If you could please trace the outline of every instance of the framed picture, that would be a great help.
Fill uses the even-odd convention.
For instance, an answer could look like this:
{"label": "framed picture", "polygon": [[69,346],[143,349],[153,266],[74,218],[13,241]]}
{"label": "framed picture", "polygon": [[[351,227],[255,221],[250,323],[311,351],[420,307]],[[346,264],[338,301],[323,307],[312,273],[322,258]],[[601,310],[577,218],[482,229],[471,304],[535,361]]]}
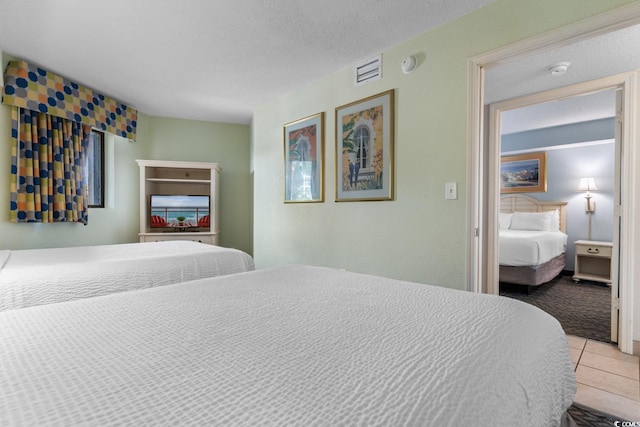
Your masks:
{"label": "framed picture", "polygon": [[324,201],[323,175],[324,137],[324,112],[322,112],[284,125],[285,183],[285,194],[284,203],[320,202]]}
{"label": "framed picture", "polygon": [[394,194],[394,89],[336,108],[336,201],[360,201],[393,200]]}
{"label": "framed picture", "polygon": [[501,156],[501,167],[500,171],[501,177],[501,193],[516,193],[543,192],[547,192],[546,165],[546,152],[537,152],[528,154],[508,156]]}

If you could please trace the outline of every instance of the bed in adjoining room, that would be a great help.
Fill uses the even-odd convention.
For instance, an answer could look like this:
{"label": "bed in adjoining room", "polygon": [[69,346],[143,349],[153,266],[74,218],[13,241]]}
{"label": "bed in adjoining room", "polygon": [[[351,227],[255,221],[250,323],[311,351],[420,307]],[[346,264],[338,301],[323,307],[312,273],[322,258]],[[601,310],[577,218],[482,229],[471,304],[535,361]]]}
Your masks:
{"label": "bed in adjoining room", "polygon": [[27,250],[0,250],[0,311],[91,297],[143,288],[159,286],[203,278],[249,271],[254,269],[254,261],[251,256],[240,250],[204,244],[191,241],[165,241],[167,242],[138,243]]}
{"label": "bed in adjoining room", "polygon": [[0,313],[0,425],[166,425],[301,426],[370,425],[393,426],[556,426],[566,419],[566,411],[573,401],[576,385],[566,336],[555,318],[530,305],[512,299],[390,279],[320,267],[290,266],[229,275]]}
{"label": "bed in adjoining room", "polygon": [[566,265],[566,247],[567,243],[566,224],[566,202],[552,202],[540,201],[532,197],[521,195],[506,195],[501,197],[499,220],[499,282],[534,287],[549,282],[561,273]]}

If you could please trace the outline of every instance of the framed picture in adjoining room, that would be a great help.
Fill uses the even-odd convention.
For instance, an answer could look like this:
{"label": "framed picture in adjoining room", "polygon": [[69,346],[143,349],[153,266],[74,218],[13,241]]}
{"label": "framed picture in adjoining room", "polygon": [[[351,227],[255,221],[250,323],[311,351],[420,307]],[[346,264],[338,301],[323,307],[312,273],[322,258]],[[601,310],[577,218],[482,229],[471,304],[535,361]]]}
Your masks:
{"label": "framed picture in adjoining room", "polygon": [[537,152],[527,154],[504,156],[501,157],[501,167],[500,171],[501,193],[516,193],[543,192],[547,192],[546,163],[546,152]]}
{"label": "framed picture in adjoining room", "polygon": [[323,162],[324,154],[324,112],[316,114],[284,125],[284,150],[285,176],[284,203],[324,202],[323,172],[324,166]]}
{"label": "framed picture in adjoining room", "polygon": [[336,140],[336,201],[360,201],[393,200],[394,196],[394,89],[336,108],[335,112]]}

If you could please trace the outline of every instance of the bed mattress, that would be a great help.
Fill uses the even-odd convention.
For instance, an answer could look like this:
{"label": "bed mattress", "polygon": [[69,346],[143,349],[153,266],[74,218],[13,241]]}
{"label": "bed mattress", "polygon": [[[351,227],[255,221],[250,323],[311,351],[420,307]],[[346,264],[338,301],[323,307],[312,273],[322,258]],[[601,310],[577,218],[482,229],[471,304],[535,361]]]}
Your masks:
{"label": "bed mattress", "polygon": [[499,264],[509,266],[534,266],[543,264],[565,252],[567,241],[567,235],[561,232],[517,230],[509,230],[499,230]]}
{"label": "bed mattress", "polygon": [[318,267],[293,266],[245,273],[0,313],[0,425],[188,425],[281,426],[290,425],[481,426],[556,426],[573,400],[576,385],[566,338],[557,320],[531,305],[503,297],[477,294]]}
{"label": "bed mattress", "polygon": [[165,241],[167,242],[139,243],[30,250],[0,251],[0,311],[103,295],[111,293],[170,284],[209,277],[253,270],[255,265],[251,256],[239,250],[203,244],[190,241]]}

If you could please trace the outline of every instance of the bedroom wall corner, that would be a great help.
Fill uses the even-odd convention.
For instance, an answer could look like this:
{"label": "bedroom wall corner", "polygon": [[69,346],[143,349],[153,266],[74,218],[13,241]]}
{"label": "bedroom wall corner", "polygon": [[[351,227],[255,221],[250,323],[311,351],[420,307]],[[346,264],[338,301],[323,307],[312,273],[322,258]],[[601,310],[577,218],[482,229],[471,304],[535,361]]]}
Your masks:
{"label": "bedroom wall corner", "polygon": [[221,246],[236,248],[252,254],[252,217],[250,161],[251,137],[251,129],[249,125],[209,122],[172,118],[150,117],[149,136],[151,144],[146,158],[154,160],[175,160],[217,162],[221,167],[220,182],[220,231],[219,242]]}
{"label": "bedroom wall corner", "polygon": [[[95,245],[138,242],[139,222],[139,169],[135,159],[199,160],[219,162],[223,168],[221,179],[221,245],[236,248],[252,254],[252,221],[249,161],[250,127],[246,125],[237,125],[152,117],[139,112],[136,142],[131,142],[123,138],[107,134],[105,144],[107,162],[105,171],[107,186],[105,208],[91,208],[89,214],[89,224],[85,226],[68,223],[42,224],[16,224],[9,222],[10,128],[10,108],[0,104],[0,144],[3,148],[0,158],[0,249],[22,249]],[[16,58],[2,54],[3,70],[8,61]]]}

